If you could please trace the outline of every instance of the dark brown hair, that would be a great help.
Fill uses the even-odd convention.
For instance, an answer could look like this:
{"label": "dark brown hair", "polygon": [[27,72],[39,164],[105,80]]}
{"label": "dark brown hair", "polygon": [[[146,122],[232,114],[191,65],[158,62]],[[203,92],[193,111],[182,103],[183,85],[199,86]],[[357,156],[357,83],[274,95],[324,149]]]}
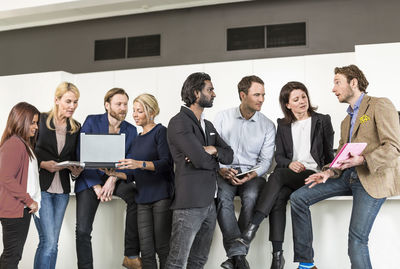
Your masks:
{"label": "dark brown hair", "polygon": [[5,129],[1,138],[0,147],[5,143],[5,141],[14,135],[18,136],[24,143],[26,147],[29,157],[32,159],[33,155],[30,149],[34,149],[35,144],[37,136],[37,132],[34,137],[30,137],[29,133],[30,131],[30,126],[35,115],[38,115],[39,120],[40,113],[37,108],[30,104],[25,102],[20,102],[13,107],[10,112],[8,118]]}
{"label": "dark brown hair", "polygon": [[360,91],[365,92],[369,84],[369,83],[366,78],[362,71],[355,65],[351,65],[347,66],[341,67],[336,67],[334,70],[335,75],[337,74],[341,74],[345,76],[347,78],[347,82],[350,83],[351,80],[355,78],[358,82],[358,87]]}
{"label": "dark brown hair", "polygon": [[257,76],[254,75],[250,76],[244,76],[238,84],[238,94],[241,101],[240,92],[244,92],[247,96],[248,92],[248,91],[251,86],[253,82],[258,83],[262,85],[264,85],[264,83],[262,79]]}
{"label": "dark brown hair", "polygon": [[301,90],[306,94],[308,101],[309,105],[308,112],[310,116],[312,112],[317,111],[317,107],[312,106],[311,103],[307,88],[306,87],[303,83],[295,81],[291,81],[291,82],[286,83],[282,88],[280,93],[279,100],[281,108],[284,114],[284,121],[287,123],[292,123],[298,120],[296,118],[295,116],[291,110],[286,107],[288,106],[286,106],[289,102],[290,95],[293,90]]}
{"label": "dark brown hair", "polygon": [[106,94],[104,98],[104,107],[106,103],[110,103],[111,100],[113,96],[118,94],[125,95],[129,101],[129,97],[125,90],[121,88],[111,88]]}

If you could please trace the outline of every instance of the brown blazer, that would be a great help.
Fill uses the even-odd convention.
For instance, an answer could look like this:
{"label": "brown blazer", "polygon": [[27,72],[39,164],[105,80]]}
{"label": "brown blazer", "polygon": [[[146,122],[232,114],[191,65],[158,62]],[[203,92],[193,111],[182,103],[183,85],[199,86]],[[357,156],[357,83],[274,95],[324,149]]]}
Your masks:
{"label": "brown blazer", "polygon": [[[361,183],[369,195],[375,198],[380,198],[400,195],[400,133],[399,116],[394,106],[390,100],[386,98],[371,97],[365,94],[361,103],[353,130],[351,142],[366,142],[367,146],[362,154],[365,158],[367,164],[355,167]],[[341,137],[339,143],[338,152],[349,139],[350,123],[351,118],[348,114],[341,124]],[[334,169],[336,176],[340,175],[342,171]]]}
{"label": "brown blazer", "polygon": [[7,140],[0,149],[0,218],[19,218],[23,217],[24,206],[28,206],[32,204],[33,200],[27,192],[27,181],[28,175],[29,157],[25,145],[21,139],[16,136],[13,136]]}

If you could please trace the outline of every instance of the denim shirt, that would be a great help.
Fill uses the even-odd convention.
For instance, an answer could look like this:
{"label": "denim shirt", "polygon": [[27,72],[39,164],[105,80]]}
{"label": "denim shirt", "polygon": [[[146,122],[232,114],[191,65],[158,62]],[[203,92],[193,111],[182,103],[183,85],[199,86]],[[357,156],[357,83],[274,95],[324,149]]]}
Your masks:
{"label": "denim shirt", "polygon": [[350,104],[348,108],[347,107],[347,112],[348,114],[351,118],[351,122],[349,134],[349,141],[347,142],[351,142],[351,138],[355,122],[357,118],[357,116],[359,109],[360,105],[365,94],[366,93],[362,93],[358,100],[356,102],[354,106],[354,108],[351,108]]}

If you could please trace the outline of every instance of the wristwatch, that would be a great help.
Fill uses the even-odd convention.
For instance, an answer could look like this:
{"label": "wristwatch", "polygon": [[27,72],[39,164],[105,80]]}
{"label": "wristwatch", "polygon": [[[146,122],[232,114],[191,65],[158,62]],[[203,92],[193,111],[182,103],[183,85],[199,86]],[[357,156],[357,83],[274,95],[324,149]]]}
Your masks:
{"label": "wristwatch", "polygon": [[142,163],[142,169],[146,168],[146,162],[144,160]]}

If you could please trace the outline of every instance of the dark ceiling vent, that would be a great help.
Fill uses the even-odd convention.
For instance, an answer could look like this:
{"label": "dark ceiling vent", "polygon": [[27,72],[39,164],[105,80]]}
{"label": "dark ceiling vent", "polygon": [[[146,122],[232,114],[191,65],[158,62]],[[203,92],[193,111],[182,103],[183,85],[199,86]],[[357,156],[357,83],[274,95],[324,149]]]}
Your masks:
{"label": "dark ceiling vent", "polygon": [[227,29],[227,51],[237,50],[254,49],[265,48],[265,26],[256,26],[252,27],[233,28]]}
{"label": "dark ceiling vent", "polygon": [[279,24],[273,25],[267,25],[267,48],[281,47],[296,46],[302,46],[306,45],[306,25],[305,21],[300,23]]}
{"label": "dark ceiling vent", "polygon": [[146,36],[129,37],[128,40],[128,58],[138,57],[155,56],[159,56],[160,54],[160,35],[148,35]]}
{"label": "dark ceiling vent", "polygon": [[117,39],[100,40],[96,40],[95,43],[95,57],[94,55],[95,61],[103,60],[118,59],[120,59],[125,58],[126,44],[126,38],[115,38]]}

